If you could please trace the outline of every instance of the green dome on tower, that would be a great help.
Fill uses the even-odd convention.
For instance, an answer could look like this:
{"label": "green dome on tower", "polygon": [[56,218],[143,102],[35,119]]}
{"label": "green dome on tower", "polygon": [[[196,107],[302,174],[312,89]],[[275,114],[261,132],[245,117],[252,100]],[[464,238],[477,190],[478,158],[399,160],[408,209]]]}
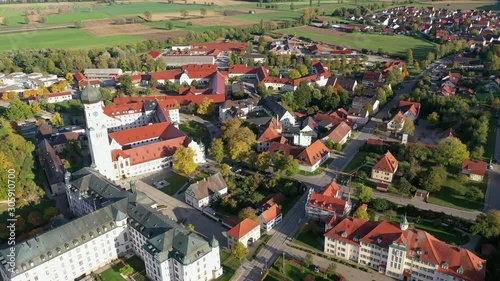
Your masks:
{"label": "green dome on tower", "polygon": [[95,87],[91,85],[90,81],[88,81],[87,84],[81,94],[81,100],[83,104],[91,104],[98,103],[102,101],[102,96],[99,90]]}

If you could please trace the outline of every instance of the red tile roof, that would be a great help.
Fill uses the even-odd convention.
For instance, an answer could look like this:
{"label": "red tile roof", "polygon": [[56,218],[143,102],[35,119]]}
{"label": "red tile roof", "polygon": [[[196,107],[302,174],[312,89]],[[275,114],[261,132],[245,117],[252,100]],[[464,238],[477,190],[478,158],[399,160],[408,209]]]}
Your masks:
{"label": "red tile roof", "polygon": [[134,165],[170,156],[174,155],[177,148],[181,146],[186,146],[190,143],[190,139],[185,136],[170,139],[142,146],[137,147],[123,151],[115,150],[112,152],[113,160],[117,159],[118,155],[126,155],[128,156],[123,158],[126,158],[130,157],[130,164]]}
{"label": "red tile roof", "polygon": [[388,151],[373,167],[374,170],[377,170],[385,172],[394,173],[396,172],[398,166],[398,162],[394,156]]}
{"label": "red tile roof", "polygon": [[273,205],[263,212],[262,211],[261,215],[266,223],[268,223],[277,217],[281,214],[281,211],[278,205],[276,204]]}
{"label": "red tile roof", "polygon": [[254,68],[252,67],[248,67],[247,65],[243,64],[234,64],[229,67],[229,73],[232,74],[245,74],[253,72],[255,72]]}
{"label": "red tile roof", "polygon": [[367,71],[365,71],[363,77],[363,81],[379,81],[381,76],[382,76],[381,72]]}
{"label": "red tile roof", "polygon": [[322,158],[330,152],[330,151],[319,139],[312,144],[308,147],[303,150],[297,157],[298,160],[304,164],[310,166],[312,166],[319,162]]}
{"label": "red tile roof", "polygon": [[251,219],[247,218],[228,231],[227,230],[227,234],[239,240],[241,238],[256,228],[259,228],[260,224]]}
{"label": "red tile roof", "polygon": [[290,155],[295,158],[301,153],[303,149],[300,147],[292,145],[285,144],[277,142],[272,142],[268,150],[271,153],[279,152],[283,154],[283,156],[287,157]]}
{"label": "red tile roof", "polygon": [[[326,233],[324,236],[355,245],[359,245],[359,241],[387,248],[391,244],[395,242],[407,246],[407,256],[422,260],[438,266],[438,271],[458,278],[470,281],[484,281],[485,277],[486,261],[478,257],[468,250],[447,244],[441,241],[424,231],[416,229],[410,228],[404,231],[395,223],[391,223],[386,221],[374,222],[365,222],[356,218],[347,217]],[[464,272],[460,275],[457,271],[460,266]],[[442,267],[445,262],[449,266],[446,268]]]}
{"label": "red tile roof", "polygon": [[421,105],[421,104],[417,102],[405,101],[401,100],[399,104],[399,109],[403,114],[409,111],[415,116],[418,117]]}
{"label": "red tile roof", "polygon": [[312,192],[309,198],[308,205],[309,206],[321,209],[327,211],[334,211],[336,214],[343,215],[347,204],[349,204],[345,200],[338,198],[326,195],[320,193]]}
{"label": "red tile roof", "polygon": [[326,196],[337,197],[338,193],[339,193],[340,189],[336,182],[334,181],[332,181],[332,182],[324,187],[320,193]]}
{"label": "red tile roof", "polygon": [[351,130],[351,127],[346,123],[343,121],[336,126],[328,133],[328,137],[335,143],[339,143],[348,135]]}
{"label": "red tile roof", "polygon": [[[145,126],[139,127],[112,133],[109,134],[109,137],[116,141],[119,144],[123,146],[129,144],[145,140],[156,138],[163,140],[178,138],[182,137],[186,137],[186,135],[169,122],[163,122]],[[146,145],[141,147],[148,146]]]}
{"label": "red tile roof", "polygon": [[209,79],[211,75],[213,75],[216,71],[217,73],[217,65],[207,64],[188,64],[182,66],[182,71],[186,73],[192,80],[193,78],[200,79]]}
{"label": "red tile roof", "polygon": [[225,43],[191,43],[190,46],[195,47],[192,49],[196,50],[203,49],[209,50],[218,49],[218,50],[226,52],[231,51],[235,51],[244,53],[247,47],[247,42],[229,42]]}
{"label": "red tile roof", "polygon": [[136,113],[141,113],[143,108],[143,103],[130,103],[128,104],[124,104],[114,105],[103,107],[104,114],[105,114],[111,117],[122,115],[126,115]]}
{"label": "red tile roof", "polygon": [[78,82],[80,82],[87,79],[85,75],[84,74],[80,72],[76,72],[74,75],[75,80]]}
{"label": "red tile roof", "polygon": [[279,123],[275,117],[272,117],[270,121],[266,124],[265,128],[260,135],[257,140],[257,142],[278,141],[281,139],[281,133],[282,127],[281,123]]}
{"label": "red tile roof", "polygon": [[152,51],[148,53],[153,59],[157,59],[160,55],[161,57],[161,53],[156,51]]}
{"label": "red tile roof", "polygon": [[177,70],[168,70],[166,71],[153,72],[150,74],[152,80],[168,80],[179,79],[180,75],[184,72]]}
{"label": "red tile roof", "polygon": [[268,208],[275,204],[279,205],[283,203],[285,201],[286,197],[280,192],[279,193],[270,195],[265,199],[265,203],[263,205],[264,208]]}
{"label": "red tile roof", "polygon": [[65,91],[65,92],[49,93],[48,97],[50,98],[52,97],[67,96],[71,96],[72,94],[72,92],[70,91]]}
{"label": "red tile roof", "polygon": [[472,174],[477,175],[484,176],[486,172],[487,167],[487,163],[483,161],[467,159],[464,159],[463,162],[462,166],[462,170],[464,170],[468,171]]}

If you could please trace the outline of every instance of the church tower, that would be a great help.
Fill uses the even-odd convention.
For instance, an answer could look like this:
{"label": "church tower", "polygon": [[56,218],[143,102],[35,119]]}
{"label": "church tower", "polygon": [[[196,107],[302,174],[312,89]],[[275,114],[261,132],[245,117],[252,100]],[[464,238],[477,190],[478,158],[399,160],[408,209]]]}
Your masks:
{"label": "church tower", "polygon": [[407,230],[409,226],[409,223],[407,219],[406,214],[405,214],[400,223],[400,229],[403,231]]}
{"label": "church tower", "polygon": [[109,142],[108,131],[105,125],[106,116],[104,116],[102,96],[99,90],[92,86],[89,81],[81,94],[81,100],[84,107],[84,110],[86,122],[86,131],[93,164],[99,173],[110,179],[115,179],[114,172],[112,165],[111,152],[109,146]]}

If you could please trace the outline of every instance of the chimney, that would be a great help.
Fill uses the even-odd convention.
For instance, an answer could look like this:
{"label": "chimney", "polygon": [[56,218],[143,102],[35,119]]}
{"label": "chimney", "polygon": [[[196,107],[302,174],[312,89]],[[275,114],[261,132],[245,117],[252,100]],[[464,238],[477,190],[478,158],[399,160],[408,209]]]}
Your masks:
{"label": "chimney", "polygon": [[134,179],[132,179],[129,181],[130,191],[131,193],[135,193],[136,191],[136,183]]}

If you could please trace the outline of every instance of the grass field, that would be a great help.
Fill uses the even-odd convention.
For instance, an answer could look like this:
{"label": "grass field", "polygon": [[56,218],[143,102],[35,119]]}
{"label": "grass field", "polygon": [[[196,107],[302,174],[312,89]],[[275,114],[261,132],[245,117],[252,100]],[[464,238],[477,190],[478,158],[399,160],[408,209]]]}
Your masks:
{"label": "grass field", "polygon": [[244,14],[232,16],[230,16],[236,19],[242,19],[254,22],[260,22],[261,18],[264,22],[287,20],[293,20],[299,18],[301,14],[300,12],[288,10],[289,11],[276,11],[268,13],[256,14]]}
{"label": "grass field", "polygon": [[42,49],[47,48],[70,49],[85,49],[121,45],[139,42],[145,40],[138,37],[123,35],[118,35],[102,37],[95,37],[80,29],[59,29],[57,30],[49,30],[11,34],[4,34],[0,35],[0,51],[5,51],[15,49]]}
{"label": "grass field", "polygon": [[430,204],[431,203],[440,205],[459,209],[472,210],[482,210],[483,206],[483,199],[481,202],[468,200],[470,199],[465,196],[465,191],[469,188],[475,186],[482,190],[483,194],[486,194],[487,186],[487,177],[484,178],[483,182],[468,181],[463,184],[459,181],[457,177],[453,175],[448,175],[447,179],[443,184],[441,189],[439,192],[431,193],[428,200]]}
{"label": "grass field", "polygon": [[186,133],[190,138],[199,143],[201,141],[205,146],[206,147],[210,147],[211,143],[211,140],[210,135],[208,130],[205,126],[198,122],[191,120],[187,121],[189,122],[185,122],[181,124],[180,125],[180,130]]}
{"label": "grass field", "polygon": [[389,36],[389,35],[359,33],[350,33],[340,32],[330,29],[326,29],[307,26],[308,27],[303,27],[280,30],[279,32],[283,33],[296,35],[327,43],[349,47],[360,48],[364,48],[369,50],[376,51],[382,46],[384,51],[390,54],[395,55],[405,56],[408,49],[412,49],[415,58],[421,59],[425,57],[429,51],[434,49],[435,44],[412,37],[400,35]]}
{"label": "grass field", "polygon": [[[196,26],[198,25],[187,26],[187,24],[188,20],[184,21],[172,21],[173,25],[173,30],[184,30],[198,32],[210,31],[213,30],[226,29],[231,28],[228,26],[219,26],[221,25],[213,26]],[[163,21],[158,21],[154,22],[151,22],[143,23],[147,26],[158,29],[162,30],[166,30],[165,26],[167,22]]]}
{"label": "grass field", "polygon": [[169,185],[160,189],[163,192],[169,195],[173,195],[179,191],[188,180],[189,179],[185,177],[177,174],[175,174],[166,179],[166,181],[169,182]]}

